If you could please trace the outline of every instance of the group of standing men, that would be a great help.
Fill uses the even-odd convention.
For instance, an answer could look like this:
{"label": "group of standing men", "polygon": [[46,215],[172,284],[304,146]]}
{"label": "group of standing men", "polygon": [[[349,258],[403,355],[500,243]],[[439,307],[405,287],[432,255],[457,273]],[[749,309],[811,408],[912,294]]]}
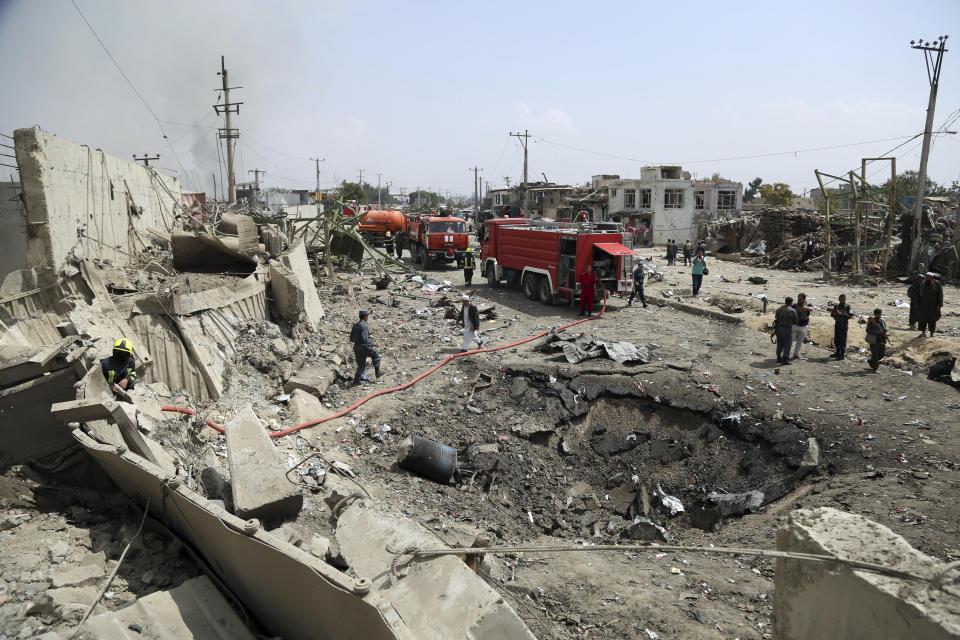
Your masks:
{"label": "group of standing men", "polygon": [[692,252],[692,247],[688,239],[681,248],[678,248],[676,241],[672,239],[668,239],[666,247],[667,266],[675,266],[677,263],[677,256],[682,251],[683,260],[684,260],[683,264],[686,265],[690,264]]}
{"label": "group of standing men", "polygon": [[919,324],[920,337],[926,337],[928,328],[931,337],[935,331],[937,322],[940,318],[943,301],[943,291],[942,286],[936,279],[936,273],[928,272],[922,276],[918,274],[914,276],[908,289],[907,293],[910,303],[909,326],[910,330],[916,330]]}

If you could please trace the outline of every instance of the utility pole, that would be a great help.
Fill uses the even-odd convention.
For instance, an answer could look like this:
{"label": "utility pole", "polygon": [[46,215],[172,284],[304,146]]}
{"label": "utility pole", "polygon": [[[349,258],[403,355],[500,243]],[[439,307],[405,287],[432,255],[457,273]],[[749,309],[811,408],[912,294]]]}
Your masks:
{"label": "utility pole", "polygon": [[138,158],[136,154],[133,154],[134,162],[143,162],[144,166],[149,167],[150,161],[159,160],[160,156],[159,154],[153,156],[149,156],[145,153],[143,156]]}
{"label": "utility pole", "polygon": [[364,171],[363,169],[359,169],[359,181],[358,183],[362,190],[363,182],[362,176]]}
{"label": "utility pole", "polygon": [[378,180],[377,187],[378,210],[382,210],[381,189],[381,173],[377,173]]}
{"label": "utility pole", "polygon": [[332,258],[330,248],[330,216],[329,212],[321,212],[320,175],[320,163],[326,159],[318,158],[311,158],[315,162],[316,172],[316,192],[315,197],[317,204],[317,217],[323,219],[324,239],[324,255],[326,275],[330,279],[333,275],[333,269]]}
{"label": "utility pole", "polygon": [[909,266],[911,270],[916,269],[919,258],[921,221],[923,208],[923,200],[926,184],[928,159],[931,143],[935,108],[943,56],[946,51],[945,44],[948,36],[942,35],[932,42],[910,41],[911,48],[923,51],[926,64],[930,88],[926,120],[918,178],[917,194],[913,209],[913,231]]}
{"label": "utility pole", "polygon": [[517,133],[515,134],[511,132],[509,136],[516,137],[520,140],[523,147],[524,155],[523,182],[521,188],[521,213],[522,215],[525,204],[525,200],[528,178],[528,144],[529,134],[526,128],[523,134]]}
{"label": "utility pole", "polygon": [[255,181],[255,189],[259,192],[259,174],[264,174],[267,172],[255,168],[252,170],[248,170],[248,173],[254,173]]}
{"label": "utility pole", "polygon": [[476,166],[470,169],[474,174],[474,196],[473,217],[476,222],[478,217],[479,207],[479,196],[480,192],[479,181],[479,171],[483,170]]}
{"label": "utility pole", "polygon": [[217,115],[225,115],[225,127],[218,129],[218,138],[226,140],[226,147],[228,182],[228,195],[229,203],[236,203],[236,185],[234,171],[234,140],[239,137],[238,129],[231,128],[231,113],[239,114],[239,107],[243,102],[230,103],[230,90],[243,87],[230,87],[228,81],[228,73],[225,67],[225,58],[221,55],[221,70],[218,74],[222,80],[222,88],[218,90],[223,92],[224,102],[213,106]]}

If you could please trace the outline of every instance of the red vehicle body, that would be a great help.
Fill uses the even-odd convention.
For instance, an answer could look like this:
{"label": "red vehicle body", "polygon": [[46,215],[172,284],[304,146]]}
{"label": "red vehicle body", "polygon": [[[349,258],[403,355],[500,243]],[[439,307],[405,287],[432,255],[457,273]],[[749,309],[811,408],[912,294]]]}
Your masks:
{"label": "red vehicle body", "polygon": [[409,214],[407,224],[407,232],[398,234],[397,243],[398,257],[405,248],[410,251],[415,264],[421,264],[425,269],[430,268],[436,263],[443,262],[459,261],[466,252],[469,240],[465,220],[457,217],[425,214]]}
{"label": "red vehicle body", "polygon": [[485,276],[490,286],[499,286],[499,282],[519,283],[528,298],[551,304],[559,300],[573,302],[579,298],[579,277],[590,263],[601,286],[609,293],[627,293],[632,287],[632,263],[635,252],[622,244],[622,232],[612,229],[597,229],[595,225],[563,223],[528,224],[516,219],[486,220],[486,238],[481,247],[481,274]]}

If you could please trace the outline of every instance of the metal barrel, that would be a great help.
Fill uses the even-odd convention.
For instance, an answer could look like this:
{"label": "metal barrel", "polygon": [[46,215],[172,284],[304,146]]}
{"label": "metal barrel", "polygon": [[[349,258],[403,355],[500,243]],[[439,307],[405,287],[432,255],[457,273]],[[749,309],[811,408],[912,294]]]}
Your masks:
{"label": "metal barrel", "polygon": [[409,435],[400,443],[398,451],[398,465],[402,468],[432,480],[443,483],[448,483],[452,478],[457,467],[457,451],[452,447],[415,435]]}

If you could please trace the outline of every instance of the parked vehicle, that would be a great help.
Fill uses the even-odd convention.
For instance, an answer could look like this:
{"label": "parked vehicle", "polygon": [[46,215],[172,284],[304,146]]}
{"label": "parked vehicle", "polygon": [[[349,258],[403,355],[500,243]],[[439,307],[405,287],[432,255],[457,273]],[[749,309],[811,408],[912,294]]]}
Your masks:
{"label": "parked vehicle", "polygon": [[503,218],[486,221],[480,260],[481,273],[492,287],[499,286],[501,282],[520,285],[525,295],[531,300],[538,299],[545,304],[552,304],[558,301],[573,302],[579,299],[578,277],[590,263],[601,284],[609,294],[629,292],[632,288],[632,263],[635,252],[622,244],[622,230],[617,228],[601,229],[591,223],[532,223],[518,219]]}
{"label": "parked vehicle", "polygon": [[408,218],[399,210],[370,210],[361,215],[358,230],[367,242],[375,246],[383,246],[385,235],[388,231],[395,236],[407,230]]}
{"label": "parked vehicle", "polygon": [[425,214],[408,214],[406,231],[397,234],[396,246],[399,258],[405,249],[410,251],[414,264],[420,264],[426,270],[438,263],[444,263],[461,260],[466,251],[469,241],[465,221],[461,218],[448,215]]}

